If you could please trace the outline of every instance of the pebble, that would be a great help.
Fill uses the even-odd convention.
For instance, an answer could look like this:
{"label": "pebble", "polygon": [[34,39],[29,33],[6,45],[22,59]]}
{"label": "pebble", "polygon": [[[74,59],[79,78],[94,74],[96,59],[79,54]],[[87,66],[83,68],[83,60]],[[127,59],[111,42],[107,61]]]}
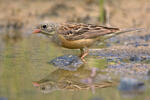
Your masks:
{"label": "pebble", "polygon": [[51,64],[56,67],[60,68],[61,69],[72,71],[76,71],[77,69],[83,65],[83,63],[79,57],[74,55],[63,55],[65,56],[61,56],[56,58],[49,62]]}
{"label": "pebble", "polygon": [[0,97],[0,100],[8,100],[8,99],[4,97]]}
{"label": "pebble", "polygon": [[104,98],[98,97],[92,97],[92,98],[88,100],[104,100]]}
{"label": "pebble", "polygon": [[119,83],[118,89],[122,92],[141,92],[145,90],[145,87],[144,82],[141,82],[135,79],[131,78],[124,77],[126,78],[122,78],[120,81],[120,85]]}

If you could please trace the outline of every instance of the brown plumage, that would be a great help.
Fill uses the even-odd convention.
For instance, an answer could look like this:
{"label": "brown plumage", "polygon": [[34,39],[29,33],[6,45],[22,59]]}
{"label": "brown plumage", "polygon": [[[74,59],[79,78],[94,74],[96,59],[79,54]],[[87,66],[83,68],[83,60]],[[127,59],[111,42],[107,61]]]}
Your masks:
{"label": "brown plumage", "polygon": [[88,56],[88,51],[84,51],[84,48],[86,48],[90,46],[94,43],[99,40],[102,40],[106,38],[110,38],[110,37],[118,35],[118,34],[130,31],[136,30],[137,29],[133,29],[122,31],[118,28],[107,27],[103,26],[88,24],[80,24],[72,23],[74,24],[68,23],[59,24],[53,23],[46,23],[38,25],[33,33],[41,33],[50,36],[52,36],[52,38],[54,41],[54,42],[63,47],[71,49],[80,49],[81,51],[81,55],[80,55],[82,60],[84,60],[84,58],[87,54]]}
{"label": "brown plumage", "polygon": [[84,39],[89,39],[96,38],[100,36],[102,36],[106,34],[109,34],[115,32],[119,30],[118,28],[110,28],[102,26],[100,26],[89,24],[85,25],[87,24],[62,24],[60,28],[58,29],[57,33],[63,35],[65,38],[66,39],[70,41]]}

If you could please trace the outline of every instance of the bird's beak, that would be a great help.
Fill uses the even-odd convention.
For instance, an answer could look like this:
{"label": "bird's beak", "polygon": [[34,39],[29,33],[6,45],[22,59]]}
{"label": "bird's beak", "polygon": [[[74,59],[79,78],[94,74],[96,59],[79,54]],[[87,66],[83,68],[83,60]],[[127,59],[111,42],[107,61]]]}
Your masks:
{"label": "bird's beak", "polygon": [[32,82],[33,86],[38,87],[41,85],[36,82]]}
{"label": "bird's beak", "polygon": [[32,33],[36,34],[34,33],[40,33],[42,31],[39,29],[35,29]]}

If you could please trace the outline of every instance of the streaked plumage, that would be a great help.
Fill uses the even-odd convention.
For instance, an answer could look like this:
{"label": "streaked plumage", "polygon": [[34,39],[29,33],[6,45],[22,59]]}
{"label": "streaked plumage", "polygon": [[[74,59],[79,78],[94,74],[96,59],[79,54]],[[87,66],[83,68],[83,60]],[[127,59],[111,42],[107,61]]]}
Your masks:
{"label": "streaked plumage", "polygon": [[81,51],[81,57],[82,61],[83,59],[88,53],[89,52],[84,52],[84,48],[86,48],[92,45],[97,41],[103,39],[101,40],[106,39],[103,37],[109,38],[113,36],[118,35],[118,34],[130,31],[136,30],[137,29],[126,30],[122,32],[123,31],[118,28],[116,28],[101,26],[97,25],[87,24],[65,23],[60,24],[54,23],[45,23],[37,26],[35,31],[33,32],[36,33],[41,33],[46,35],[51,36],[54,41],[54,42],[63,47],[71,49],[80,49]]}

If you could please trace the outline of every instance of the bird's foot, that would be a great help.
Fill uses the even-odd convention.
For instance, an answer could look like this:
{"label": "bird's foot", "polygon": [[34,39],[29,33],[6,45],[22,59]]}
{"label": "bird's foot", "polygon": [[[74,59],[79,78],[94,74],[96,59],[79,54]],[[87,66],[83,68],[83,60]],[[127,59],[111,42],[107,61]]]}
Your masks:
{"label": "bird's foot", "polygon": [[81,58],[82,62],[85,63],[86,63],[86,61],[82,56]]}
{"label": "bird's foot", "polygon": [[84,59],[88,54],[90,52],[85,52],[84,54],[80,56],[82,61],[85,63],[86,63],[86,60]]}

